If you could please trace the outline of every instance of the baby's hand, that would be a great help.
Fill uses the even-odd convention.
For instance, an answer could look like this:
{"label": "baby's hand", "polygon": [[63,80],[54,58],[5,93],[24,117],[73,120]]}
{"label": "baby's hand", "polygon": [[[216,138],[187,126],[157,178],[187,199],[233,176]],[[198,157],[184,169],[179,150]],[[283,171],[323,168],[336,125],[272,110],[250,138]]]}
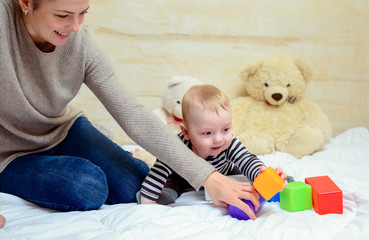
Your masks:
{"label": "baby's hand", "polygon": [[[284,185],[282,190],[287,186],[288,182],[286,180],[287,175],[284,171],[283,173],[283,169],[280,167],[278,167],[274,169],[277,173],[284,181]],[[260,168],[260,172],[262,172],[268,167],[264,166],[261,166]]]}
{"label": "baby's hand", "polygon": [[142,204],[156,204],[156,202],[147,198],[146,198],[142,196],[140,196],[141,205]]}

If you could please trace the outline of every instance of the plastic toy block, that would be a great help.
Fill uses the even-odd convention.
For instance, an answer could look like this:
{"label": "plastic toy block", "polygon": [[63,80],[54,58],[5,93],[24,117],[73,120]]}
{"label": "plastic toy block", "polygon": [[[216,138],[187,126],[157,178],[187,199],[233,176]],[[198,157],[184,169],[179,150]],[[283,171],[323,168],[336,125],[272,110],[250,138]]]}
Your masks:
{"label": "plastic toy block", "polygon": [[[230,214],[233,218],[237,218],[239,220],[248,220],[250,219],[248,215],[240,209],[235,206],[231,205],[230,204],[228,208]],[[246,203],[255,214],[257,214],[262,207],[266,201],[259,193],[259,199],[260,205],[258,210],[256,211],[253,204],[250,200],[241,199],[242,201]]]}
{"label": "plastic toy block", "polygon": [[294,182],[292,182],[288,183],[287,187],[281,192],[280,193],[280,204],[281,208],[286,210],[290,212],[294,212],[312,209],[312,190],[311,186],[305,183],[298,181]]}
{"label": "plastic toy block", "polygon": [[312,195],[313,205],[316,212],[321,215],[330,213],[341,214],[343,213],[343,198],[341,189],[327,176],[320,176],[318,177],[314,177],[306,178],[305,181],[307,184],[311,185],[312,189]]}
{"label": "plastic toy block", "polygon": [[[280,202],[280,192],[277,193],[277,194],[267,201],[270,202]],[[289,184],[289,182],[293,182],[295,181],[293,177],[291,176],[287,176],[287,178],[285,179]]]}
{"label": "plastic toy block", "polygon": [[255,188],[260,195],[262,195],[265,200],[269,200],[270,199],[283,189],[284,184],[284,180],[279,176],[273,168],[269,167],[266,169],[256,177],[253,183],[254,188]]}
{"label": "plastic toy block", "polygon": [[280,202],[280,193],[278,192],[277,194],[272,197],[272,198],[267,201],[269,202]]}
{"label": "plastic toy block", "polygon": [[[240,209],[235,206],[231,205],[229,205],[228,210],[229,208],[229,212],[232,217],[237,219],[240,220],[248,220],[250,219],[248,215]],[[255,214],[258,212],[256,211],[255,211],[254,207],[251,201],[249,200],[241,199],[242,201],[246,203]]]}

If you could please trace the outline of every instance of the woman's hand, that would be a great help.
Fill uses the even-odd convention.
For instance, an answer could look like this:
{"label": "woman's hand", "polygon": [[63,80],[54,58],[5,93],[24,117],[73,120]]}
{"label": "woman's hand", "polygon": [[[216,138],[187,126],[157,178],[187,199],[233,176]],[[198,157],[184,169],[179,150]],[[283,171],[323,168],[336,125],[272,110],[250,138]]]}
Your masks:
{"label": "woman's hand", "polygon": [[260,198],[258,194],[250,183],[242,182],[238,182],[234,181],[223,175],[215,171],[204,181],[203,185],[206,189],[214,204],[220,206],[224,207],[228,207],[228,205],[232,205],[240,209],[246,213],[253,221],[257,218],[254,213],[247,204],[240,200],[243,199],[249,200],[253,203],[255,211],[257,211],[260,205],[258,198]]}
{"label": "woman's hand", "polygon": [[3,228],[6,222],[6,220],[4,216],[0,215],[0,229]]}

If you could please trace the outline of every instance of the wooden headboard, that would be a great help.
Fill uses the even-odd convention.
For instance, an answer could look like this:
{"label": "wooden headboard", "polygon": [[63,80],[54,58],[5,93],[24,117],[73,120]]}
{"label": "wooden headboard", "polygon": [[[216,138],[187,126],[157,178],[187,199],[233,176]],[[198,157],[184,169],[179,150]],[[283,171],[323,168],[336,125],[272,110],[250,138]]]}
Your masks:
{"label": "wooden headboard", "polygon": [[[246,65],[265,55],[272,53],[282,53],[297,57],[307,62],[312,67],[314,76],[308,87],[305,96],[321,106],[331,120],[334,136],[354,126],[364,126],[369,128],[369,29],[367,25],[369,18],[369,5],[367,0],[342,0],[338,3],[334,1],[269,1],[233,0],[223,1],[203,0],[169,1],[93,0],[83,26],[89,28],[94,38],[107,54],[115,68],[119,77],[137,99],[151,110],[161,106],[161,93],[170,77],[177,75],[189,75],[219,87],[232,99],[244,94],[242,84],[237,76]],[[83,88],[73,103],[83,108],[93,122],[99,124],[112,132],[116,141],[121,144],[132,143],[87,88]]]}

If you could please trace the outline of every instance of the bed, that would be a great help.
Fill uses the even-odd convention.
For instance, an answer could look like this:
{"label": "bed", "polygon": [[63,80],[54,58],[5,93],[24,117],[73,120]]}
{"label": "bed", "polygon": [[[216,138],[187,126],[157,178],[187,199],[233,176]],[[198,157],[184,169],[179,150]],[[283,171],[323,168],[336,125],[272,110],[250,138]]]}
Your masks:
{"label": "bed", "polygon": [[241,221],[231,217],[227,209],[216,206],[205,200],[203,191],[185,193],[171,206],[127,204],[105,205],[99,210],[83,212],[61,212],[38,207],[20,198],[0,192],[0,213],[6,217],[7,222],[4,228],[0,230],[0,240],[15,240],[26,239],[33,240],[72,239],[84,240],[91,239],[98,240],[133,239],[218,239],[300,239],[369,239],[369,132],[367,128],[357,126],[331,139],[323,150],[312,155],[297,159],[286,153],[277,152],[259,157],[269,166],[282,166],[287,173],[293,176],[296,181],[304,181],[306,177],[310,177],[328,175],[338,186],[343,192],[343,214],[333,214],[319,215],[313,209],[292,213],[281,209],[278,202],[266,202],[258,213],[255,221]]}

